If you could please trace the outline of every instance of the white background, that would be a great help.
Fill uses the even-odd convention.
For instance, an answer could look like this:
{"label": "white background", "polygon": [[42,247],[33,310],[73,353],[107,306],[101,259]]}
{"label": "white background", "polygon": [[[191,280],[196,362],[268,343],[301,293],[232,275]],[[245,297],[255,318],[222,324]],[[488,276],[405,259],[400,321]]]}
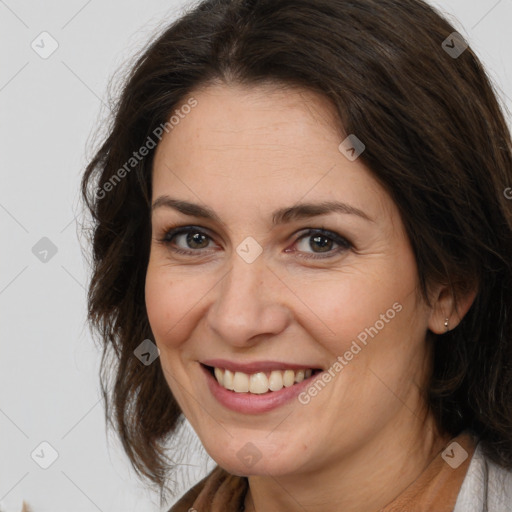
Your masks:
{"label": "white background", "polygon": [[[81,212],[78,189],[80,176],[91,150],[92,138],[106,109],[108,83],[116,71],[138,52],[149,38],[181,12],[186,3],[175,0],[108,0],[44,0],[0,0],[0,141],[1,147],[0,222],[2,237],[0,248],[0,503],[4,511],[19,512],[23,498],[38,512],[104,512],[159,511],[158,498],[139,482],[114,436],[106,434],[98,382],[99,352],[85,324],[87,265],[82,255],[76,218]],[[447,0],[432,2],[445,12],[484,62],[507,107],[512,111],[512,0]],[[197,447],[192,465],[183,473],[180,494],[214,466],[189,430],[190,442]],[[43,60],[30,46],[42,31],[48,31],[59,44],[56,53]],[[45,440],[58,452],[58,459],[46,470],[39,467],[29,455]],[[32,247],[45,236],[57,247],[56,255],[44,264],[33,254]]]}

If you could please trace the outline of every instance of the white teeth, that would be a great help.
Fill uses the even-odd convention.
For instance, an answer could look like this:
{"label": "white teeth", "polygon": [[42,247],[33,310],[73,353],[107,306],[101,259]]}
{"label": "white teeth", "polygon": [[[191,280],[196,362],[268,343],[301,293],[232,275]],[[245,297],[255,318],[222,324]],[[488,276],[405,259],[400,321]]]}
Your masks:
{"label": "white teeth", "polygon": [[219,368],[214,368],[214,374],[218,383],[225,388],[232,391],[242,393],[264,394],[270,391],[278,391],[285,387],[289,387],[306,379],[312,376],[313,369],[287,370],[274,370],[269,373],[261,372],[248,375],[242,372],[233,372]]}
{"label": "white teeth", "polygon": [[278,391],[283,388],[283,379],[282,372],[280,371],[273,371],[270,373],[269,382],[269,389],[272,391]]}
{"label": "white teeth", "polygon": [[294,384],[295,372],[292,370],[286,370],[283,375],[283,383],[285,387],[289,387],[293,385]]}
{"label": "white teeth", "polygon": [[215,368],[214,371],[215,376],[220,385],[224,385],[224,372],[219,368]]}
{"label": "white teeth", "polygon": [[295,382],[298,383],[302,382],[304,379],[305,375],[305,371],[303,370],[297,370],[299,371],[295,372]]}
{"label": "white teeth", "polygon": [[250,375],[249,382],[249,392],[257,394],[262,394],[267,392],[269,388],[269,384],[268,379],[263,371],[255,374]]}
{"label": "white teeth", "polygon": [[237,392],[248,392],[249,390],[249,378],[247,374],[239,372],[235,372],[233,382],[234,391]]}
{"label": "white teeth", "polygon": [[219,383],[229,390],[234,390],[234,386],[233,383],[234,379],[234,375],[231,371],[219,369],[223,373],[224,377],[223,376],[223,381],[222,383],[220,379],[217,379]]}

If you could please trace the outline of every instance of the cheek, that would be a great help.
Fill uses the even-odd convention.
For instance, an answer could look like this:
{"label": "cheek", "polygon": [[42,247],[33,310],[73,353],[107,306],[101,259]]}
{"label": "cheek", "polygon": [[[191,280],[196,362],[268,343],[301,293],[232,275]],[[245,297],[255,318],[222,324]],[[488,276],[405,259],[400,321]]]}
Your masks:
{"label": "cheek", "polygon": [[309,324],[304,326],[332,357],[333,362],[340,356],[347,377],[358,380],[362,378],[368,366],[379,368],[386,367],[386,376],[391,368],[400,376],[410,366],[423,341],[426,332],[424,310],[418,307],[416,300],[417,280],[416,266],[413,255],[405,251],[388,258],[369,258],[360,266],[355,265],[321,280],[316,280],[308,284],[308,293],[302,298],[316,315],[308,314]]}
{"label": "cheek", "polygon": [[161,353],[160,360],[166,381],[174,397],[188,418],[194,413],[189,407],[187,396],[182,389],[192,390],[192,384],[188,381],[189,375],[183,361],[187,359],[186,346],[185,342],[190,336],[195,321],[194,316],[194,303],[197,307],[197,297],[193,297],[190,290],[194,288],[188,280],[181,279],[164,265],[150,263],[146,274],[145,289],[145,299],[148,318],[155,339],[154,340]]}
{"label": "cheek", "polygon": [[[359,339],[363,342],[371,337],[367,330],[374,334],[375,330],[371,328],[377,323],[377,331],[390,331],[391,324],[399,322],[401,313],[396,309],[405,309],[403,302],[405,294],[390,275],[385,279],[379,278],[380,272],[372,272],[367,268],[363,271],[356,271],[337,273],[325,279],[318,279],[308,282],[307,287],[301,286],[297,283],[291,288],[308,290],[299,296],[308,308],[304,315],[299,315],[299,322],[335,357],[349,350],[353,340]],[[401,303],[402,308],[395,303]]]}
{"label": "cheek", "polygon": [[[178,346],[186,339],[191,319],[194,315],[194,305],[198,300],[196,287],[188,280],[179,279],[176,275],[160,265],[150,263],[147,272],[145,286],[145,296],[146,308],[149,322],[158,346],[168,350]],[[191,290],[196,290],[193,294]]]}

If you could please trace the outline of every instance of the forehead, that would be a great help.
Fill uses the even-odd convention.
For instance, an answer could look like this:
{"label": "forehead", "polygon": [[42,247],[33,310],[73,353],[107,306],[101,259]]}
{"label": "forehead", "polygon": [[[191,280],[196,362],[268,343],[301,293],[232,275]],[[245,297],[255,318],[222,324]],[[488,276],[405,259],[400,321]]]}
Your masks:
{"label": "forehead", "polygon": [[[201,163],[202,168],[211,167],[213,153],[226,164],[226,160],[244,161],[240,168],[246,168],[262,161],[278,169],[289,158],[306,158],[313,161],[319,159],[320,153],[314,149],[321,140],[324,147],[333,146],[335,151],[341,137],[340,128],[335,128],[337,118],[333,107],[327,99],[311,91],[266,85],[249,87],[234,85],[212,85],[191,93],[197,104],[165,135],[157,150],[157,154],[164,152],[174,160],[179,159],[180,163]],[[182,144],[193,145],[194,153]],[[248,156],[254,156],[255,160],[246,160]],[[181,110],[179,104],[175,110]],[[187,102],[186,97],[181,105]]]}
{"label": "forehead", "polygon": [[182,103],[193,97],[196,103],[163,138],[157,148],[153,171],[153,194],[170,193],[195,202],[199,199],[220,208],[229,204],[232,199],[237,207],[242,203],[260,208],[264,205],[280,206],[302,200],[342,200],[367,211],[372,218],[390,199],[361,160],[350,161],[338,150],[344,136],[334,107],[328,99],[311,91],[294,88],[277,88],[269,85],[248,87],[242,86],[212,85],[192,92]]}

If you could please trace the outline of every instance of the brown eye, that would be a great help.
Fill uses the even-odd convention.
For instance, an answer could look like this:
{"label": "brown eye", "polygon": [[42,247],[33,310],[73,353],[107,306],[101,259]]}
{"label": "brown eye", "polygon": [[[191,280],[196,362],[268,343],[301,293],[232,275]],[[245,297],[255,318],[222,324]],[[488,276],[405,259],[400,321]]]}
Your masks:
{"label": "brown eye", "polygon": [[176,252],[182,254],[192,254],[196,252],[198,253],[203,249],[208,248],[209,242],[213,239],[196,227],[188,227],[168,230],[165,235],[161,240],[162,243],[171,246],[171,249]]}
{"label": "brown eye", "polygon": [[[297,239],[296,243],[299,247],[298,252],[302,252],[308,254],[308,249],[310,250],[309,255],[301,256],[307,258],[324,258],[336,255],[351,248],[352,244],[338,234],[330,231],[318,229],[312,229]],[[314,254],[322,254],[326,254],[326,256],[317,256]]]}
{"label": "brown eye", "polygon": [[[205,248],[208,244],[208,237],[201,233],[194,233],[190,232],[185,234],[185,239],[187,246],[195,249],[200,248]],[[205,243],[206,240],[206,245]]]}
{"label": "brown eye", "polygon": [[315,246],[320,248],[320,252],[327,252],[333,247],[334,241],[323,235],[317,235],[309,238],[309,246],[313,249]]}

